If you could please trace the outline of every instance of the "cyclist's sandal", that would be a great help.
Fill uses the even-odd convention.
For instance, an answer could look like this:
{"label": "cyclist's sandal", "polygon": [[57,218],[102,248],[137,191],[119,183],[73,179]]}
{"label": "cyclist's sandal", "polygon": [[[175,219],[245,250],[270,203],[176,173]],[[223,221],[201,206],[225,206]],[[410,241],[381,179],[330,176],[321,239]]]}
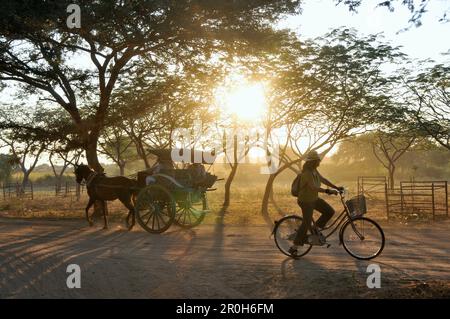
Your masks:
{"label": "cyclist's sandal", "polygon": [[292,256],[296,256],[298,252],[297,247],[293,246],[291,246],[288,251],[288,253],[292,255]]}

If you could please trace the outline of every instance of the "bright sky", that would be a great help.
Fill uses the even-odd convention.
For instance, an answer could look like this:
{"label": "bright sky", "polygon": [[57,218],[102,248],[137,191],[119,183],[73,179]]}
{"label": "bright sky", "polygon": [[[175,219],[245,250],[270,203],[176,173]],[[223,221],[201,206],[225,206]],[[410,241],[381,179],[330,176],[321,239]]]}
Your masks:
{"label": "bright sky", "polygon": [[408,21],[411,15],[406,6],[397,6],[395,12],[390,12],[386,7],[375,7],[380,1],[364,0],[356,13],[349,12],[348,8],[344,5],[335,6],[335,2],[331,0],[307,0],[303,5],[303,13],[298,16],[293,16],[280,23],[280,27],[288,27],[296,31],[300,36],[311,37],[321,36],[332,29],[343,26],[352,27],[362,34],[370,34],[383,33],[386,40],[395,45],[402,46],[404,52],[414,58],[422,59],[431,58],[437,61],[448,59],[440,54],[450,51],[450,23],[443,23],[438,21],[446,10],[450,10],[450,0],[434,0],[429,3],[427,12],[422,19],[423,25],[418,28],[412,26],[408,31],[398,32],[409,25]]}

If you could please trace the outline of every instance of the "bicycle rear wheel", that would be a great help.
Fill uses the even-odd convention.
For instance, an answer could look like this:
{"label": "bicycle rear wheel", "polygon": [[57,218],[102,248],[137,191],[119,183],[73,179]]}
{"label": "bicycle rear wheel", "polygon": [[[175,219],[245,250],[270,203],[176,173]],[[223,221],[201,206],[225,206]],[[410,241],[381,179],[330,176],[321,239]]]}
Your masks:
{"label": "bicycle rear wheel", "polygon": [[380,255],[385,245],[385,238],[384,233],[380,226],[374,221],[365,217],[358,217],[348,221],[344,224],[340,233],[340,238],[345,250],[353,257],[362,260],[370,260]]}
{"label": "bicycle rear wheel", "polygon": [[311,250],[312,246],[308,244],[302,246],[298,246],[296,255],[292,255],[289,250],[293,245],[294,238],[298,229],[302,223],[302,219],[300,216],[292,215],[284,217],[276,223],[274,230],[274,237],[275,243],[279,250],[285,255],[293,258],[297,258],[301,257],[305,255]]}

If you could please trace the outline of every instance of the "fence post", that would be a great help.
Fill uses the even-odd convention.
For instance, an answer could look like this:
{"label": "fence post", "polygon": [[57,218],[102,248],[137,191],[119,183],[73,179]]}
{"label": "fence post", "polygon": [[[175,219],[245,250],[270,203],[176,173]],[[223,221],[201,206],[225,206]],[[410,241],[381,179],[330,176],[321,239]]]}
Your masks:
{"label": "fence post", "polygon": [[447,219],[448,217],[448,183],[449,182],[445,181],[445,200],[446,214]]}
{"label": "fence post", "polygon": [[433,181],[431,185],[432,191],[432,211],[433,221],[435,221],[435,192],[434,183]]}
{"label": "fence post", "polygon": [[401,181],[400,183],[400,191],[401,207],[401,213],[403,216],[404,212],[404,202],[403,189],[403,185]]}
{"label": "fence post", "polygon": [[81,196],[81,188],[80,184],[77,183],[76,186],[76,197],[77,201],[79,201]]}
{"label": "fence post", "polygon": [[390,219],[390,213],[388,197],[388,188],[386,180],[385,182],[385,200],[386,204],[387,216],[388,222]]}
{"label": "fence post", "polygon": [[34,200],[34,193],[33,184],[30,180],[31,194],[31,199]]}

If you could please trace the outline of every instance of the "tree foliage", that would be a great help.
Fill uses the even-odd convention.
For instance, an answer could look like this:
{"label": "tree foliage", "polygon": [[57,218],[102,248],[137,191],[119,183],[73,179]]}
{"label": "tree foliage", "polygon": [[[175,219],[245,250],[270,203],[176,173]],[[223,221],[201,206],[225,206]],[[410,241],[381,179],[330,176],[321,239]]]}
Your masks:
{"label": "tree foliage", "polygon": [[[0,81],[11,81],[24,86],[29,93],[39,93],[42,98],[66,110],[74,122],[81,147],[85,149],[88,162],[98,170],[102,170],[97,155],[97,142],[109,111],[111,95],[125,70],[131,71],[140,57],[163,65],[177,64],[190,59],[209,58],[213,52],[233,55],[250,53],[264,48],[276,34],[269,26],[283,14],[298,12],[299,1],[278,0],[221,1],[199,0],[191,1],[71,1],[52,0],[41,2],[25,1],[2,2],[2,16],[0,20]],[[66,23],[68,4],[78,3],[82,9],[82,19],[81,28],[69,28]],[[89,61],[91,65],[85,66],[85,61]],[[84,63],[76,63],[82,59]]]}
{"label": "tree foliage", "polygon": [[[400,6],[406,7],[410,11],[411,15],[408,22],[412,25],[418,27],[422,25],[422,20],[427,11],[430,1],[428,0],[380,0],[376,1],[370,1],[375,3],[377,7],[384,7],[393,12]],[[363,0],[334,0],[338,5],[341,4],[348,6],[349,10],[353,12],[356,12],[363,2]],[[439,18],[439,22],[449,22],[448,15],[450,9],[450,5],[441,15]]]}
{"label": "tree foliage", "polygon": [[436,64],[415,75],[411,71],[409,76],[405,78],[406,89],[408,90],[404,97],[408,104],[410,111],[410,115],[409,122],[410,126],[418,126],[442,146],[450,150],[450,66],[442,64]]}
{"label": "tree foliage", "polygon": [[18,168],[16,162],[12,156],[7,154],[0,154],[0,182],[3,183],[8,183],[14,170]]}

